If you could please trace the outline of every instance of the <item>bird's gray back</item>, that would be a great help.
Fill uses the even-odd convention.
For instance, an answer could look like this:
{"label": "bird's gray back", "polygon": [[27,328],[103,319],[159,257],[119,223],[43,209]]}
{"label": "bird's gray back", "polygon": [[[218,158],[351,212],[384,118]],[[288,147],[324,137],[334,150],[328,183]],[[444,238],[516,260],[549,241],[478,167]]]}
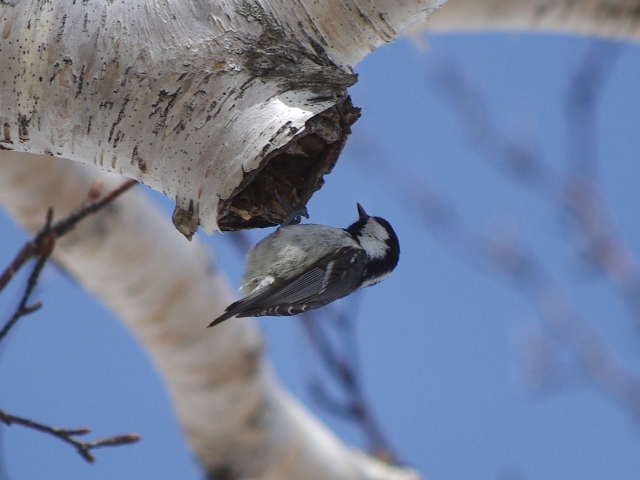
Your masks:
{"label": "bird's gray back", "polygon": [[312,224],[281,227],[256,245],[256,246],[248,255],[245,272],[242,281],[242,294],[249,294],[261,280],[268,276],[273,276],[276,280],[281,279],[285,276],[294,276],[304,271],[312,265],[320,258],[333,252],[342,247],[349,246],[355,248],[361,248],[351,235],[342,229]]}

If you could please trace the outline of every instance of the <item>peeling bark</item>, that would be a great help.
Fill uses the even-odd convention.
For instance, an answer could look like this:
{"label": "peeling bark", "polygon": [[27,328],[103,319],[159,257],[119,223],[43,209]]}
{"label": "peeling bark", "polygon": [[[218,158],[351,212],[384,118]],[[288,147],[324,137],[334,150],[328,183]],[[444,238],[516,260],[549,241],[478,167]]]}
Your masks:
{"label": "peeling bark", "polygon": [[[403,1],[307,0],[240,1],[168,0],[161,5],[151,1],[124,2],[59,0],[54,3],[23,0],[0,4],[0,125],[0,149],[52,155],[94,165],[138,180],[176,200],[174,219],[179,230],[189,238],[200,224],[207,231],[265,226],[288,217],[277,196],[293,208],[300,208],[322,184],[322,176],[332,170],[357,114],[346,98],[346,88],[357,81],[351,67],[376,48],[395,39],[402,29],[423,19],[444,0]],[[283,178],[282,165],[291,172],[291,164],[303,164],[299,178]],[[329,119],[332,128],[318,128]],[[275,182],[269,169],[279,171]]]}

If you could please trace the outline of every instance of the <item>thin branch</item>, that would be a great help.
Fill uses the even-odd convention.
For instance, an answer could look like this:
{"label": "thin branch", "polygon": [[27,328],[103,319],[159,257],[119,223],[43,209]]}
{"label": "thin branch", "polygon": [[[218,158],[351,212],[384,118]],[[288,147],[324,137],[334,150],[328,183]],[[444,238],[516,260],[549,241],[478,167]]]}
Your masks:
{"label": "thin branch", "polygon": [[[124,192],[138,182],[130,180],[98,199],[100,185],[97,181],[88,192],[88,200],[86,204],[52,226],[53,212],[51,208],[48,209],[44,228],[30,242],[26,243],[12,262],[0,277],[0,292],[10,281],[18,270],[30,259],[36,257],[37,259],[20,302],[13,315],[0,331],[0,343],[19,319],[38,310],[43,305],[39,302],[29,305],[30,298],[37,284],[41,272],[54,249],[57,239],[70,231],[83,219],[89,215],[97,212],[113,201]],[[72,429],[64,429],[57,427],[53,427],[24,418],[8,414],[0,409],[0,421],[8,426],[15,424],[50,434],[75,447],[79,454],[88,462],[92,463],[96,460],[89,450],[105,446],[115,446],[134,443],[141,439],[137,434],[130,434],[99,439],[89,442],[81,442],[73,437],[90,433],[90,428]]]}
{"label": "thin branch", "polygon": [[574,79],[567,104],[567,123],[568,143],[570,147],[568,172],[561,172],[545,162],[537,153],[526,150],[503,134],[497,126],[490,121],[481,96],[455,67],[441,60],[433,69],[436,81],[451,102],[462,126],[467,134],[482,151],[484,159],[504,172],[570,216],[582,230],[587,255],[583,257],[603,272],[619,293],[634,321],[636,327],[640,329],[640,269],[630,250],[618,232],[610,209],[600,194],[595,183],[595,130],[594,109],[600,93],[603,89],[619,50],[617,45],[596,43],[588,50]]}
{"label": "thin branch", "polygon": [[88,463],[95,463],[95,458],[90,452],[91,450],[107,446],[116,446],[132,444],[140,441],[140,436],[132,433],[118,436],[102,438],[87,442],[82,442],[73,437],[85,435],[91,432],[91,428],[66,429],[46,425],[27,419],[8,414],[0,409],[0,421],[9,426],[16,424],[51,435],[74,447],[77,451]]}
{"label": "thin branch", "polygon": [[[468,107],[483,103],[480,98],[451,67],[445,69],[449,80],[446,84],[446,88],[468,134],[488,154],[484,157],[495,165],[500,163],[511,176],[529,187],[543,198],[550,200],[577,221],[589,246],[592,261],[607,273],[608,278],[617,288],[639,326],[640,322],[640,272],[633,257],[615,229],[610,210],[598,192],[594,183],[595,175],[596,138],[594,109],[597,99],[603,89],[619,48],[615,45],[596,43],[588,51],[572,83],[572,88],[567,105],[568,142],[570,146],[568,174],[557,171],[547,164],[535,153],[522,154],[523,150],[501,133],[499,128],[491,123],[488,115],[480,113],[481,109]],[[527,295],[537,308],[544,325],[553,338],[573,351],[579,363],[592,381],[623,404],[636,419],[640,419],[640,379],[624,367],[602,336],[576,312],[567,293],[552,281],[532,255],[523,251],[514,242],[497,242],[467,231],[468,243],[481,246],[476,252]],[[512,167],[522,165],[522,158],[527,158],[526,169]]]}
{"label": "thin branch", "polygon": [[[103,196],[88,202],[77,210],[71,213],[65,218],[57,222],[51,229],[56,235],[59,238],[71,231],[79,222],[89,215],[95,214],[118,198],[122,194],[138,183],[136,180],[130,179],[124,182],[118,187],[112,190]],[[89,195],[93,194],[91,189]]]}
{"label": "thin branch", "polygon": [[43,305],[39,302],[31,305],[27,305],[40,275],[45,264],[52,252],[55,245],[55,235],[51,230],[51,223],[53,214],[51,207],[47,213],[46,223],[41,233],[39,241],[37,245],[38,259],[30,275],[24,292],[20,302],[15,312],[0,331],[0,343],[18,320],[22,317],[35,312]]}
{"label": "thin branch", "polygon": [[[400,162],[394,161],[393,155],[372,140],[366,158],[366,172],[378,178],[384,178],[384,187],[393,195],[397,195],[401,203],[413,209],[420,221],[432,231],[438,233],[442,244],[475,266],[481,266],[485,271],[497,273],[520,291],[535,307],[545,331],[558,344],[574,355],[581,369],[590,381],[625,407],[635,419],[640,420],[640,379],[625,367],[600,333],[591,326],[588,321],[578,314],[564,289],[552,281],[539,262],[514,241],[494,239],[476,232],[458,216],[454,208],[435,194],[415,173],[403,170]],[[581,220],[587,226],[592,221],[601,228],[602,224],[594,220],[592,213]],[[365,162],[365,157],[356,152],[355,159]],[[584,201],[594,201],[591,195],[583,198],[576,205]],[[636,264],[624,260],[624,266],[629,267]]]}
{"label": "thin branch", "polygon": [[45,241],[47,238],[54,239],[62,237],[73,229],[77,223],[89,215],[96,213],[112,202],[119,196],[137,183],[135,180],[127,180],[120,186],[99,198],[95,198],[98,184],[94,184],[88,194],[89,200],[86,204],[51,226],[49,219],[49,223],[42,231],[37,234],[33,240],[25,244],[6,270],[0,276],[0,293],[17,272],[26,262],[32,258],[40,256],[43,248],[46,248]]}
{"label": "thin branch", "polygon": [[[381,460],[391,464],[397,465],[401,464],[390,443],[386,438],[374,417],[359,380],[359,376],[355,362],[348,359],[344,345],[336,345],[331,342],[325,328],[328,312],[326,308],[320,311],[308,312],[298,316],[311,344],[334,381],[338,385],[345,400],[339,400],[330,396],[326,388],[321,387],[320,380],[311,380],[310,385],[310,392],[317,402],[328,411],[336,415],[350,420],[360,426],[369,444],[369,452]],[[344,335],[338,334],[338,338],[345,344]]]}
{"label": "thin branch", "polygon": [[459,123],[471,141],[471,146],[478,149],[485,161],[516,179],[529,189],[542,193],[544,197],[562,203],[564,188],[564,175],[549,164],[542,161],[537,152],[528,149],[504,135],[499,127],[491,121],[484,99],[471,82],[456,67],[444,60],[434,60],[430,73],[435,86],[440,89],[453,108]]}
{"label": "thin branch", "polygon": [[484,252],[487,262],[491,263],[511,284],[518,285],[527,298],[532,301],[538,312],[544,328],[554,341],[573,352],[579,365],[590,380],[629,410],[636,421],[640,421],[640,378],[625,367],[600,333],[593,327],[577,312],[565,290],[551,280],[531,254],[523,251],[514,243],[493,241],[485,239]]}
{"label": "thin branch", "polygon": [[612,72],[622,48],[619,43],[596,40],[591,42],[571,82],[565,111],[566,117],[568,152],[567,156],[569,169],[574,176],[594,180],[596,175],[597,157],[598,152],[597,143],[597,125],[595,111],[595,106],[601,95]]}
{"label": "thin branch", "polygon": [[308,383],[309,392],[317,403],[328,412],[336,416],[346,420],[352,420],[353,411],[352,406],[347,404],[347,402],[337,400],[336,398],[329,393],[321,381],[317,379],[311,379]]}

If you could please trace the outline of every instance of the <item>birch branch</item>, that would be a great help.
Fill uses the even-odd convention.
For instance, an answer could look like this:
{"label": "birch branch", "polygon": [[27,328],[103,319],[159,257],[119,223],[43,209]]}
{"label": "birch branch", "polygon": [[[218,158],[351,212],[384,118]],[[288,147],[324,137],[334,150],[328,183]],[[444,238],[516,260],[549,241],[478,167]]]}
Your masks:
{"label": "birch branch", "polygon": [[435,33],[456,32],[467,32],[495,30],[520,31],[542,31],[558,33],[597,36],[605,38],[637,40],[640,36],[640,1],[635,0],[449,0],[444,8],[437,11],[419,29]]}
{"label": "birch branch", "polygon": [[350,0],[295,0],[207,2],[188,0],[118,2],[61,0],[52,3],[29,0],[0,1],[0,149],[42,154],[76,160],[133,178],[176,200],[173,223],[189,239],[200,225],[208,231],[270,226],[269,218],[284,220],[288,214],[277,200],[278,196],[294,208],[304,206],[333,166],[359,113],[346,98],[346,88],[356,82],[352,67],[374,49],[394,40],[408,26],[424,19],[445,0],[372,0],[365,2]]}
{"label": "birch branch", "polygon": [[[357,480],[378,479],[416,480],[419,476],[411,470],[390,466],[345,446],[279,385],[265,359],[263,339],[252,319],[237,319],[210,331],[204,327],[233,300],[228,286],[209,258],[209,254],[199,242],[187,242],[139,191],[133,191],[101,212],[84,220],[57,244],[54,257],[75,279],[113,311],[133,333],[148,352],[167,385],[179,420],[189,444],[212,478],[225,474],[225,478]],[[122,182],[120,178],[77,163],[25,154],[0,152],[0,204],[27,230],[38,231],[48,208],[52,207],[55,215],[64,216],[83,201],[85,193],[100,175],[106,190]]]}

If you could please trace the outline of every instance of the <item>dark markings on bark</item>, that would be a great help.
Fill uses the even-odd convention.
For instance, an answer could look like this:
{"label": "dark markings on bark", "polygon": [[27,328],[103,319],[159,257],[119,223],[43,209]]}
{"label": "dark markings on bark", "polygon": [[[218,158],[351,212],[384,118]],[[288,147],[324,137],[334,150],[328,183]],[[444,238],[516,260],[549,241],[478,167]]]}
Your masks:
{"label": "dark markings on bark", "polygon": [[28,128],[30,124],[31,120],[24,115],[18,114],[19,139],[20,142],[25,142],[30,139],[29,134],[29,130]]}
{"label": "dark markings on bark", "polygon": [[6,121],[3,125],[3,138],[2,142],[11,144],[13,143],[11,139],[11,131],[10,124]]}
{"label": "dark markings on bark", "polygon": [[307,10],[303,6],[308,21],[305,23],[299,22],[298,26],[310,40],[311,36],[306,32],[305,26],[309,26],[313,30],[314,36],[316,39],[326,46],[329,46],[325,39],[321,32],[320,32],[316,26],[316,22],[309,14]]}
{"label": "dark markings on bark", "polygon": [[148,169],[148,168],[144,159],[139,155],[138,148],[138,144],[136,144],[133,149],[131,161],[131,165],[133,165],[137,162],[138,167],[142,174],[143,173],[147,173]]}
{"label": "dark markings on bark", "polygon": [[123,74],[122,81],[121,79],[120,84],[123,88],[126,84],[128,75],[132,67],[130,65],[129,68],[128,66]]}
{"label": "dark markings on bark", "polygon": [[84,85],[85,69],[85,65],[83,65],[81,69],[80,76],[79,74],[78,87],[76,93],[76,98],[82,93],[83,83]]}
{"label": "dark markings on bark", "polygon": [[60,63],[59,62],[55,62],[53,66],[53,73],[49,80],[50,85],[51,84],[57,75],[60,67]]}
{"label": "dark markings on bark", "polygon": [[256,77],[252,76],[249,78],[238,88],[239,92],[237,96],[235,97],[239,99],[243,97],[245,93],[249,88],[257,79]]}
{"label": "dark markings on bark", "polygon": [[[222,101],[219,103],[218,108],[211,116],[211,119],[215,119],[221,111],[227,100],[233,96],[237,88],[233,88],[230,92],[226,93],[228,92],[223,93],[222,97],[224,97]],[[215,102],[212,103],[212,108],[216,108],[215,107],[214,103],[217,103]]]}
{"label": "dark markings on bark", "polygon": [[174,126],[173,132],[176,134],[184,130],[185,130],[186,127],[183,121],[181,119],[175,127]]}
{"label": "dark markings on bark", "polygon": [[257,43],[260,47],[252,46],[246,53],[246,67],[253,76],[259,77],[264,81],[271,81],[277,84],[282,92],[297,90],[308,90],[320,95],[333,96],[344,94],[346,89],[356,83],[357,75],[343,70],[330,62],[320,44],[314,41],[310,41],[311,50],[290,41],[277,34],[270,32],[264,32]]}
{"label": "dark markings on bark", "polygon": [[[94,45],[97,49],[99,39],[101,38],[101,33],[103,30],[106,24],[106,20],[107,16],[105,11],[101,15],[101,19],[99,24],[94,34]],[[104,79],[104,74],[103,77]]]}
{"label": "dark markings on bark", "polygon": [[280,26],[272,15],[264,10],[263,6],[248,0],[244,0],[242,4],[236,7],[236,13],[244,17],[249,21],[256,21],[266,30],[272,31],[281,30]]}
{"label": "dark markings on bark", "polygon": [[125,136],[125,134],[122,130],[118,130],[114,138],[112,143],[114,148],[115,147],[117,146],[119,142],[123,140]]}
{"label": "dark markings on bark", "polygon": [[346,88],[355,84],[357,76],[350,72],[345,71],[333,63],[318,40],[322,35],[311,35],[303,31],[307,37],[308,45],[304,45],[286,34],[273,16],[265,11],[261,5],[245,0],[242,5],[236,8],[236,12],[251,21],[258,21],[263,28],[262,34],[244,51],[245,66],[253,76],[261,78],[265,81],[272,81],[279,85],[282,92],[292,90],[308,90],[323,95],[344,95]]}
{"label": "dark markings on bark", "polygon": [[[116,127],[122,120],[124,117],[125,108],[129,102],[130,98],[130,96],[128,95],[124,97],[122,106],[115,121],[112,125],[110,131],[108,139],[110,143],[112,138]],[[111,101],[112,105],[114,104]],[[109,102],[104,102],[107,103]]]}
{"label": "dark markings on bark", "polygon": [[[174,92],[170,92],[166,90],[162,90],[159,92],[157,101],[152,105],[153,109],[154,109],[148,118],[159,112],[161,117],[166,118],[169,112],[174,105],[177,99],[181,89],[180,87]],[[166,101],[166,104],[163,109],[160,105],[165,103]]]}
{"label": "dark markings on bark", "polygon": [[59,28],[58,32],[56,36],[56,41],[60,42],[64,33],[67,18],[67,14],[64,14],[61,19],[61,24]]}
{"label": "dark markings on bark", "polygon": [[383,13],[379,13],[379,17],[380,19],[391,32],[394,37],[397,33],[393,27],[387,20],[386,15]]}

